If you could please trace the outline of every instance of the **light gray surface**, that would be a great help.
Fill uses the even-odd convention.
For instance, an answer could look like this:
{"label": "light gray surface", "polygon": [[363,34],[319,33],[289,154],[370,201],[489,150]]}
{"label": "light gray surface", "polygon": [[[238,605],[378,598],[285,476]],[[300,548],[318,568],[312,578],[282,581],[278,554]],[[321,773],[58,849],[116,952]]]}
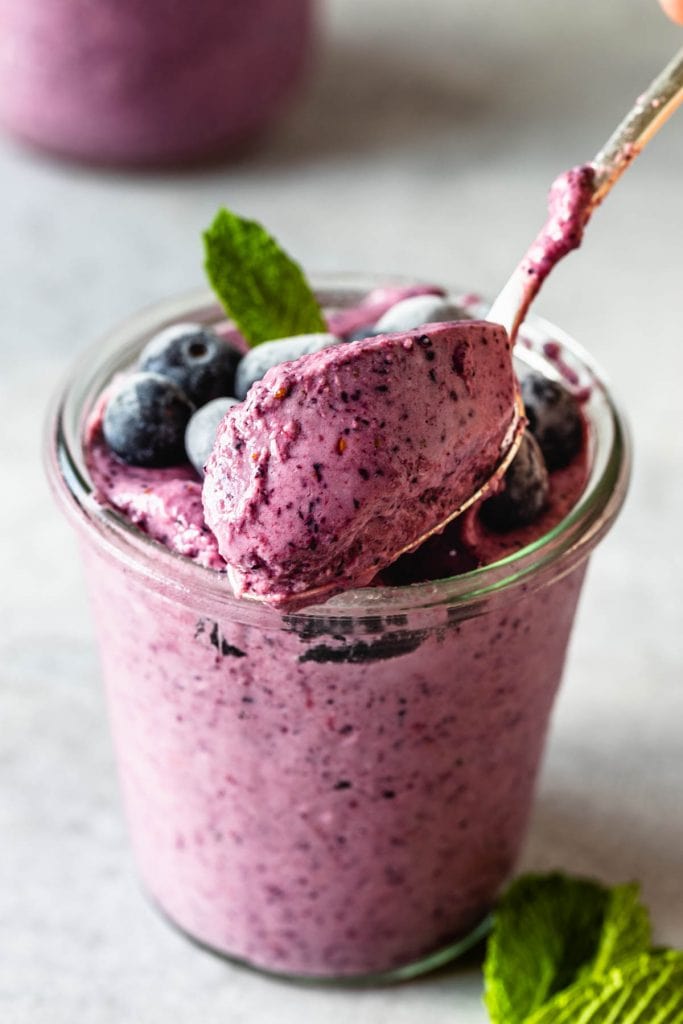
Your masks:
{"label": "light gray surface", "polygon": [[[45,404],[63,370],[81,348],[134,308],[203,282],[198,234],[221,202],[263,220],[309,269],[405,272],[495,293],[541,221],[546,190],[554,174],[594,153],[640,89],[683,41],[683,32],[667,23],[652,0],[615,0],[567,5],[528,0],[512,6],[472,0],[334,0],[328,7],[324,50],[306,97],[262,147],[237,165],[185,174],[134,176],[76,170],[0,144],[2,369],[1,692],[0,731],[0,1014],[4,1021],[108,1024],[306,1022],[377,1024],[482,1024],[477,968],[451,972],[397,989],[349,992],[302,989],[260,978],[196,951],[161,922],[140,894],[126,845],[99,683],[99,674],[73,538],[48,496],[38,457]],[[683,685],[683,592],[681,547],[683,438],[680,394],[683,377],[683,117],[681,112],[627,175],[590,226],[584,249],[559,269],[534,308],[572,331],[602,361],[631,416],[636,444],[635,474],[627,511],[593,562],[550,742],[523,866],[559,866],[612,880],[641,879],[660,940],[683,945]]]}

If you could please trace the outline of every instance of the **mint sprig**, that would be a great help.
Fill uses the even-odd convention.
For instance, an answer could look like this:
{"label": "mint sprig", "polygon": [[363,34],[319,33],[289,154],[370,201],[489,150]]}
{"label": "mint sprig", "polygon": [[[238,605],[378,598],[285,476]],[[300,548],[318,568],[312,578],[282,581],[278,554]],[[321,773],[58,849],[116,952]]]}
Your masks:
{"label": "mint sprig", "polygon": [[597,883],[582,879],[574,880],[559,874],[545,876],[528,875],[514,881],[501,899],[494,916],[494,929],[489,941],[484,969],[486,991],[485,1000],[493,1024],[522,1024],[530,1014],[556,993],[573,982],[581,969],[597,955],[608,902],[608,891]]}
{"label": "mint sprig", "polygon": [[493,1024],[683,1024],[683,952],[652,949],[649,916],[635,884],[606,887],[597,882],[555,873],[547,875],[526,875],[514,881],[502,897],[494,915],[494,925],[484,964],[485,1000]]}
{"label": "mint sprig", "polygon": [[593,960],[581,973],[581,977],[599,977],[616,965],[651,949],[651,929],[648,911],[640,900],[639,887],[635,884],[615,886],[608,893],[608,901],[605,915],[602,925],[599,945]]}
{"label": "mint sprig", "polygon": [[561,992],[528,1018],[526,1024],[618,1024],[683,1024],[683,952],[667,951],[660,953],[643,954],[628,960],[599,977],[576,984]]}
{"label": "mint sprig", "polygon": [[205,267],[210,282],[226,312],[233,320],[250,346],[269,340],[300,334],[323,332],[327,330],[321,310],[300,266],[291,259],[268,232],[258,222],[242,218],[226,208],[221,208],[210,226],[203,234],[205,249]]}

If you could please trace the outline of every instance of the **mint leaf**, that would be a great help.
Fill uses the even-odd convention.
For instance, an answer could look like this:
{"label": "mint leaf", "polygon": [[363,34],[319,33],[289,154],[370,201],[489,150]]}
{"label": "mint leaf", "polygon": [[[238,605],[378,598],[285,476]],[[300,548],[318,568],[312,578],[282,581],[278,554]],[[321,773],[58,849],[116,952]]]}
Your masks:
{"label": "mint leaf", "polygon": [[608,889],[592,881],[570,879],[560,874],[526,875],[514,881],[503,896],[494,914],[494,928],[488,944],[484,969],[486,1005],[493,1024],[519,1024],[557,992],[571,984],[582,967],[596,956],[608,901]]}
{"label": "mint leaf", "polygon": [[616,963],[620,957],[647,950],[651,941],[647,914],[637,901],[637,889],[631,885],[610,890],[596,882],[584,879],[572,879],[555,872],[548,875],[526,875],[513,882],[502,898],[496,910],[484,967],[486,1004],[493,1024],[520,1024],[556,993],[596,970],[604,970]]}
{"label": "mint leaf", "polygon": [[643,954],[625,962],[601,977],[578,983],[558,994],[545,1005],[529,1017],[525,1024],[683,1024],[683,953],[674,950],[660,953]]}
{"label": "mint leaf", "polygon": [[324,332],[327,328],[316,299],[299,265],[293,262],[259,223],[241,217],[222,207],[203,236],[205,247],[205,267],[209,280],[221,303],[251,347],[264,341],[300,334]]}
{"label": "mint leaf", "polygon": [[616,886],[609,891],[608,902],[601,932],[599,945],[592,963],[587,966],[581,977],[599,976],[625,960],[648,951],[651,945],[651,930],[648,912],[640,899],[639,885],[635,884]]}

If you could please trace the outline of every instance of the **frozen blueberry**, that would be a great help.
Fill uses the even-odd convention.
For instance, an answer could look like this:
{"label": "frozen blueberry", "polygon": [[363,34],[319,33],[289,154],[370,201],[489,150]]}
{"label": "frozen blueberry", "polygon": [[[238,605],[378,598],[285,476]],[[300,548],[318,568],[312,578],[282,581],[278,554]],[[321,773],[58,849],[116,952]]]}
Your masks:
{"label": "frozen blueberry", "polygon": [[521,381],[521,390],[530,429],[540,446],[548,469],[552,471],[568,464],[581,448],[583,436],[581,413],[578,404],[571,394],[557,382],[548,379],[539,374],[531,373]]}
{"label": "frozen blueberry", "polygon": [[377,333],[389,333],[409,331],[428,323],[447,322],[466,319],[467,315],[463,309],[440,296],[432,295],[418,295],[401,300],[384,313],[374,326]]}
{"label": "frozen blueberry", "polygon": [[520,448],[504,476],[503,486],[499,492],[482,504],[481,516],[486,526],[498,531],[503,531],[531,523],[539,516],[546,502],[548,493],[548,474],[539,445],[527,429],[523,436]]}
{"label": "frozen blueberry", "polygon": [[230,397],[223,397],[215,399],[198,409],[192,416],[187,425],[185,432],[185,448],[187,457],[199,474],[203,476],[204,466],[213,447],[218,425],[230,408],[239,404],[238,400]]}
{"label": "frozen blueberry", "polygon": [[214,398],[233,394],[235,371],[241,354],[207,326],[193,323],[179,323],[166,328],[150,340],[141,353],[138,363],[139,369],[164,375],[175,381],[196,406],[200,406]]}
{"label": "frozen blueberry", "polygon": [[128,464],[149,467],[161,467],[181,462],[185,460],[184,435],[186,426],[194,410],[194,406],[175,382],[166,376],[149,372],[136,372],[127,377],[110,398],[104,415],[103,426],[104,438],[111,449]]}
{"label": "frozen blueberry", "polygon": [[353,342],[377,336],[382,333],[375,328],[374,325],[364,325],[350,332],[346,337],[346,342]]}
{"label": "frozen blueberry", "polygon": [[241,359],[237,367],[235,378],[234,393],[239,400],[244,399],[252,384],[261,379],[270,368],[280,364],[340,343],[341,339],[329,333],[315,333],[288,337],[261,343],[248,351]]}

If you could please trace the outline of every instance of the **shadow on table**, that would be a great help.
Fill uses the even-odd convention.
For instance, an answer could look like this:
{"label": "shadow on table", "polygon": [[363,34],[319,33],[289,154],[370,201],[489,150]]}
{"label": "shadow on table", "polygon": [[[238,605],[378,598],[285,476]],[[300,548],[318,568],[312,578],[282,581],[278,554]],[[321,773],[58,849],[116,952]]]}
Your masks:
{"label": "shadow on table", "polygon": [[316,60],[307,80],[283,117],[260,137],[219,158],[175,167],[141,167],[110,169],[116,175],[187,177],[190,182],[202,176],[218,176],[233,169],[269,173],[346,157],[412,150],[441,137],[450,142],[454,137],[480,137],[483,129],[497,144],[506,119],[503,83],[512,71],[502,66],[498,54],[455,53],[443,44],[432,54],[424,41],[421,47],[430,54],[430,59],[420,59],[410,50],[410,38],[398,48],[378,49],[376,39],[358,43],[329,40]]}
{"label": "shadow on table", "polygon": [[563,44],[577,56],[574,68],[558,65],[553,47],[535,48],[531,42],[509,48],[502,38],[480,37],[473,40],[437,36],[430,29],[420,39],[406,38],[353,40],[328,39],[321,49],[307,81],[286,116],[257,142],[223,164],[224,169],[247,162],[257,170],[272,170],[330,160],[412,151],[442,138],[447,147],[457,140],[471,157],[513,146],[524,151],[527,136],[558,141],[576,120],[583,126],[592,113],[586,102],[596,82],[585,82],[575,69],[597,65],[602,93],[620,93],[619,75],[613,70],[608,77],[602,54],[593,52],[596,44],[579,36],[566,39]]}
{"label": "shadow on table", "polygon": [[543,870],[560,869],[573,873],[597,877],[611,883],[639,880],[644,886],[661,878],[676,878],[680,872],[680,851],[676,844],[664,841],[661,832],[653,830],[646,822],[652,817],[642,811],[627,793],[619,804],[612,795],[592,792],[589,799],[579,792],[555,792],[551,790],[540,794],[537,800],[528,837],[519,870]]}
{"label": "shadow on table", "polygon": [[484,76],[473,63],[454,53],[449,61],[442,47],[430,60],[420,59],[407,50],[379,50],[369,41],[363,44],[330,43],[318,60],[305,93],[262,151],[262,157],[269,163],[279,164],[371,153],[399,148],[419,146],[420,141],[444,135],[450,137],[460,129],[492,117],[499,99],[495,73]]}

